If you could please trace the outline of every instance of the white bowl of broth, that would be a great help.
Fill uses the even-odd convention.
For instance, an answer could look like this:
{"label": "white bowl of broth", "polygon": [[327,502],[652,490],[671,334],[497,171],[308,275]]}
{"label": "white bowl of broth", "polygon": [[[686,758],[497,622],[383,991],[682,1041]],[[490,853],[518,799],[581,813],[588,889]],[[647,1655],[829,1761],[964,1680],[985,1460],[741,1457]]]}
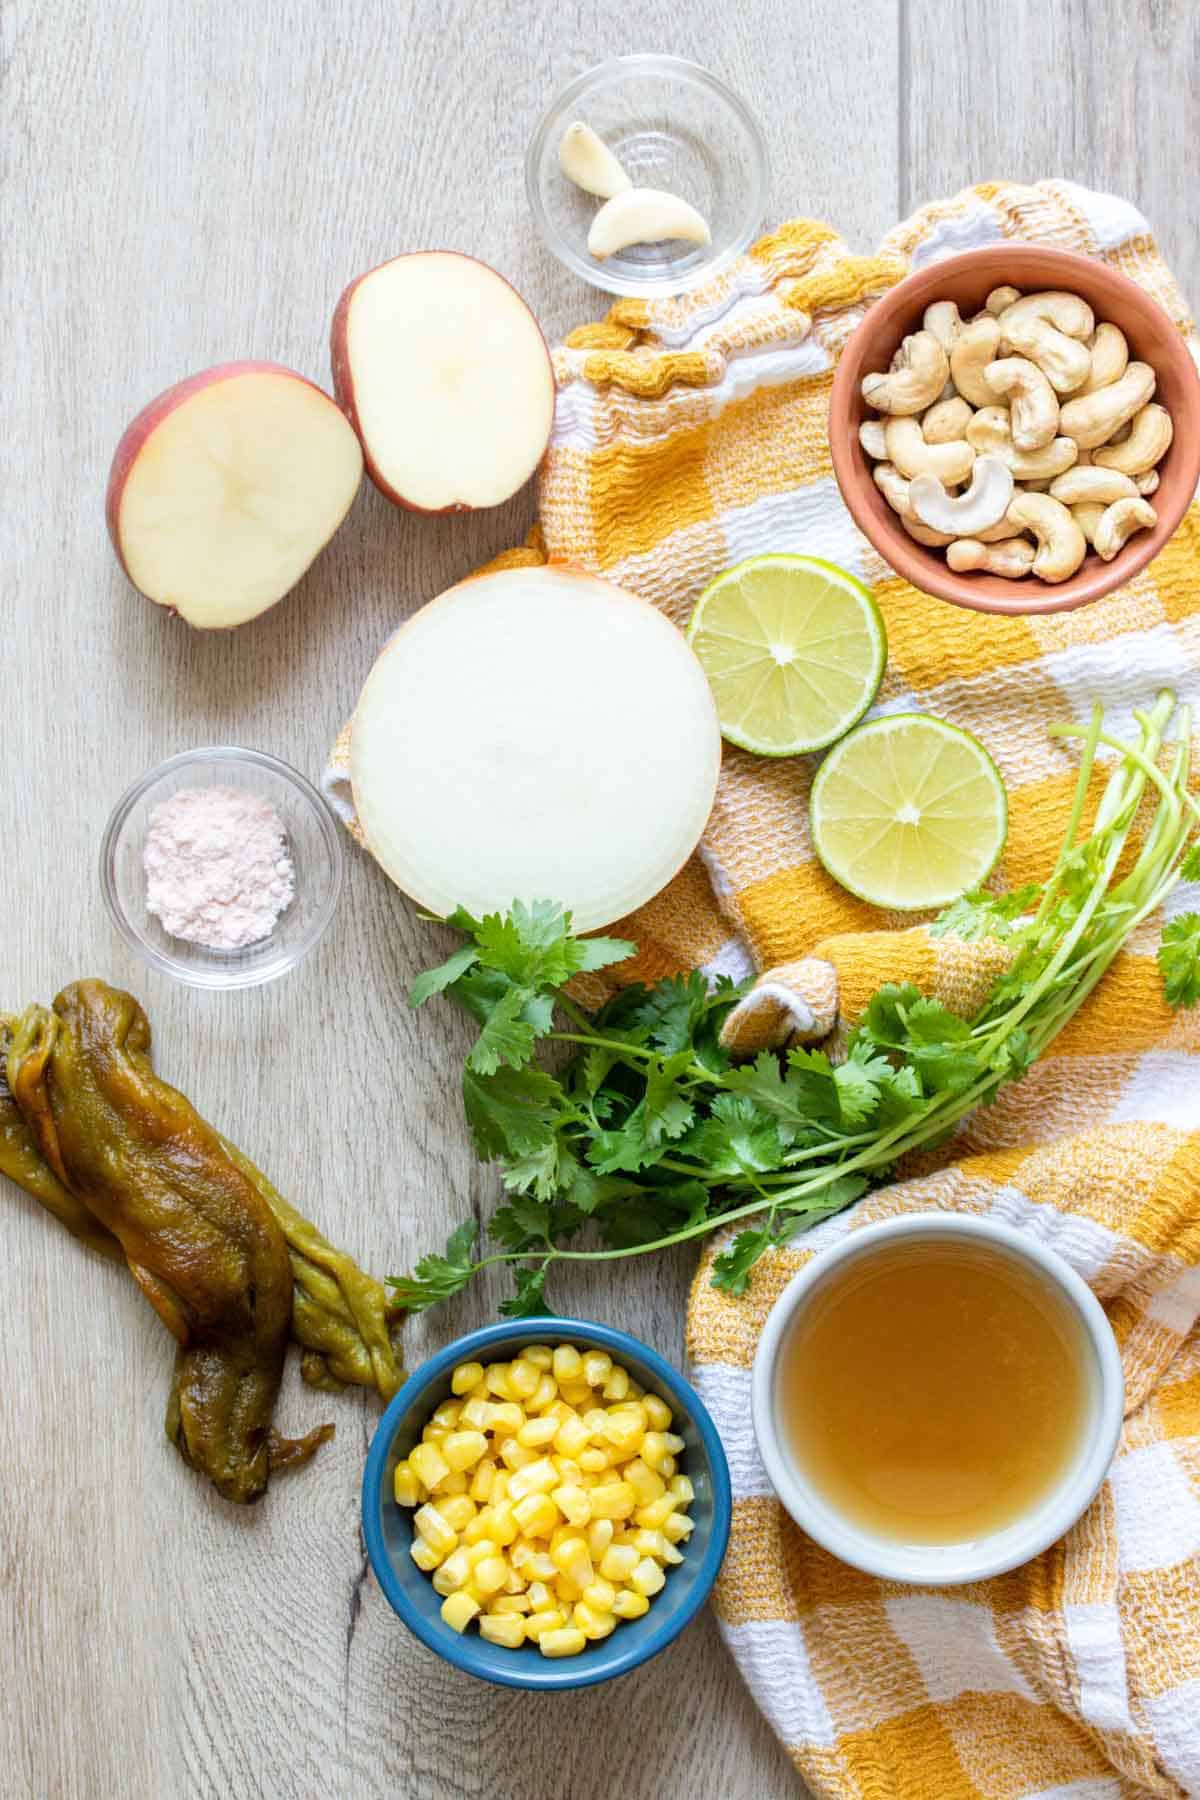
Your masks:
{"label": "white bowl of broth", "polygon": [[766,1472],[788,1512],[813,1539],[847,1563],[880,1577],[924,1585],[948,1585],[997,1575],[1036,1557],[1074,1524],[1095,1497],[1115,1452],[1124,1413],[1124,1381],[1117,1345],[1102,1307],[1082,1280],[1055,1251],[998,1221],[947,1214],[919,1214],[858,1229],[814,1257],[784,1289],[767,1319],[756,1354],[752,1382],[754,1427]]}

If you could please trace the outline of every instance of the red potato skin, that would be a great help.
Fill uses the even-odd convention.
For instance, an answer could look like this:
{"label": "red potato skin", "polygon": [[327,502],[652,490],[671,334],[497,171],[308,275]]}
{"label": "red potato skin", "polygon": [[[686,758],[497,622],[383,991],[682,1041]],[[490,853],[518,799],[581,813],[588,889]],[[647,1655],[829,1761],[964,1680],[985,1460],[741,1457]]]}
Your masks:
{"label": "red potato skin", "polygon": [[348,347],[348,328],[351,303],[358,286],[376,273],[407,256],[428,255],[457,256],[466,261],[477,262],[509,287],[525,307],[538,330],[550,369],[551,386],[555,387],[550,351],[535,315],[515,286],[491,266],[463,252],[451,250],[405,252],[370,269],[351,281],[338,300],[331,323],[331,364],[334,395],[359,439],[367,474],[380,493],[392,503],[407,511],[431,517],[477,510],[467,502],[455,501],[442,508],[420,507],[395,490],[376,465],[362,431],[356,401]]}
{"label": "red potato skin", "polygon": [[[120,504],[126,480],[142,447],[161,422],[192,395],[215,383],[250,373],[266,373],[288,377],[312,388],[328,401],[332,398],[314,382],[286,366],[262,360],[245,359],[218,364],[180,381],[156,396],[135,417],[125,429],[114,452],[106,491],[105,506],[106,524],[116,557],[126,577],[135,588],[124,557],[120,537]],[[176,609],[167,607],[161,609],[173,613]],[[162,605],[151,599],[150,604]]]}

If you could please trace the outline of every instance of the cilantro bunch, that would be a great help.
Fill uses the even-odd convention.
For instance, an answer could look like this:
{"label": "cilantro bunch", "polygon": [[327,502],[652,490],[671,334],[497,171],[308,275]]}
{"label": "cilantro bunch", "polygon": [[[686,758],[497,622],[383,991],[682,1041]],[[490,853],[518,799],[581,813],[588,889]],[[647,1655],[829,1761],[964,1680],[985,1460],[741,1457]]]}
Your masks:
{"label": "cilantro bunch", "polygon": [[[612,967],[635,953],[624,940],[574,936],[569,914],[553,902],[515,903],[507,914],[476,919],[460,908],[449,919],[469,941],[413,985],[412,1006],[446,992],[480,1025],[463,1074],[463,1103],[478,1155],[499,1164],[507,1197],[488,1222],[497,1250],[476,1260],[476,1225],[459,1226],[443,1253],[424,1256],[411,1275],[391,1279],[396,1301],[416,1312],[458,1293],[478,1270],[499,1261],[513,1264],[517,1289],[500,1310],[516,1317],[548,1312],[544,1281],[555,1261],[614,1259],[662,1249],[735,1223],[742,1227],[714,1262],[713,1285],[740,1295],[761,1253],[854,1201],[908,1153],[941,1142],[967,1113],[1025,1072],[1082,1004],[1126,941],[1181,879],[1200,879],[1200,846],[1190,841],[1200,810],[1188,792],[1191,716],[1182,708],[1173,747],[1163,749],[1175,697],[1165,691],[1148,711],[1135,713],[1140,737],[1130,744],[1106,735],[1098,708],[1087,727],[1054,726],[1052,735],[1083,740],[1079,777],[1058,860],[1045,883],[998,895],[976,890],[953,904],[931,928],[937,934],[1005,940],[1011,956],[981,1009],[964,1019],[910,984],[887,984],[874,994],[836,1063],[823,1049],[799,1048],[735,1064],[720,1044],[721,1026],[750,985],[693,973],[624,989],[592,1015],[564,990],[572,975]],[[1192,1004],[1200,992],[1200,915],[1189,912],[1167,925],[1159,955],[1168,1002]],[[1153,821],[1129,869],[1116,873],[1146,787],[1158,798]],[[1082,831],[1089,785],[1101,746],[1117,753],[1089,830]]]}

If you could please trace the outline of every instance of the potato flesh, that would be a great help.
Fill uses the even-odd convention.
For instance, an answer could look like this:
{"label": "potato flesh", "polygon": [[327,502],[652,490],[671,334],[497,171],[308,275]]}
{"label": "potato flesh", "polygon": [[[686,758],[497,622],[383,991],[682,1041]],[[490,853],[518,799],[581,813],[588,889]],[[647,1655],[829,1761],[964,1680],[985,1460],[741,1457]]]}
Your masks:
{"label": "potato flesh", "polygon": [[721,754],[715,708],[700,665],[676,628],[655,609],[605,582],[569,570],[537,568],[498,572],[463,584],[428,605],[394,637],[367,680],[351,729],[351,777],[358,816],[373,852],[396,883],[422,905],[442,914],[459,902],[474,912],[506,909],[514,899],[556,898],[573,911],[576,929],[596,929],[643,903],[663,887],[695,847],[712,804]]}
{"label": "potato flesh", "polygon": [[510,284],[484,265],[466,256],[437,252],[400,257],[365,277],[352,294],[346,326],[348,363],[360,435],[378,475],[406,504],[428,511],[492,506],[508,498],[531,476],[546,447],[554,412],[554,382],[546,344],[531,312]]}
{"label": "potato flesh", "polygon": [[194,389],[154,427],[133,460],[119,500],[118,527],[121,554],[131,581],[147,598],[174,609],[195,627],[233,627],[264,612],[295,585],[345,517],[362,477],[362,453],[351,427],[333,401],[313,385],[289,375],[254,370]]}

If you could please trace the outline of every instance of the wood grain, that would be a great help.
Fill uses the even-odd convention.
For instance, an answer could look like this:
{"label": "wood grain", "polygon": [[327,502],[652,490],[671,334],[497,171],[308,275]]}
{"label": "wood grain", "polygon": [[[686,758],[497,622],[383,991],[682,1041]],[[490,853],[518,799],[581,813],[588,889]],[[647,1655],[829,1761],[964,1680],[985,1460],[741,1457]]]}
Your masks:
{"label": "wood grain", "polygon": [[[275,986],[229,997],[180,989],[142,969],[108,927],[95,873],[107,813],[126,784],[170,751],[225,740],[270,749],[313,776],[379,645],[401,616],[528,529],[532,498],[465,520],[424,520],[396,512],[365,486],[347,527],[284,606],[232,635],[193,634],[129,593],[102,534],[101,501],[108,460],[124,422],[149,396],[187,372],[234,355],[276,358],[326,382],[328,317],[346,280],[399,249],[427,245],[469,248],[514,279],[553,335],[602,311],[603,299],[568,276],[532,235],[521,164],[536,118],[563,82],[614,49],[667,48],[694,55],[732,81],[761,117],[775,164],[770,216],[823,211],[861,248],[872,244],[896,212],[897,17],[891,0],[848,9],[832,1],[572,0],[437,8],[411,0],[91,0],[7,0],[0,17],[5,306],[2,320],[5,604],[0,839],[7,852],[0,1005],[50,997],[70,977],[98,973],[142,995],[155,1025],[158,1065],[339,1240],[380,1273],[405,1267],[493,1191],[470,1155],[455,1093],[465,1038],[447,1009],[414,1017],[404,1005],[408,982],[439,946],[373,866],[354,853],[335,931],[306,965]],[[7,1379],[1,1418],[0,1757],[4,1793],[39,1800],[362,1797],[713,1794],[760,1800],[795,1792],[794,1776],[705,1618],[638,1679],[558,1700],[493,1691],[452,1673],[409,1638],[364,1570],[357,1490],[374,1411],[365,1400],[317,1397],[288,1379],[282,1424],[336,1418],[337,1439],[248,1517],[223,1504],[186,1471],[162,1436],[170,1347],[129,1280],[81,1252],[7,1186],[2,1196]],[[678,1359],[690,1257],[570,1283],[571,1305],[635,1330]],[[496,1289],[411,1332],[409,1360],[493,1313]]]}

